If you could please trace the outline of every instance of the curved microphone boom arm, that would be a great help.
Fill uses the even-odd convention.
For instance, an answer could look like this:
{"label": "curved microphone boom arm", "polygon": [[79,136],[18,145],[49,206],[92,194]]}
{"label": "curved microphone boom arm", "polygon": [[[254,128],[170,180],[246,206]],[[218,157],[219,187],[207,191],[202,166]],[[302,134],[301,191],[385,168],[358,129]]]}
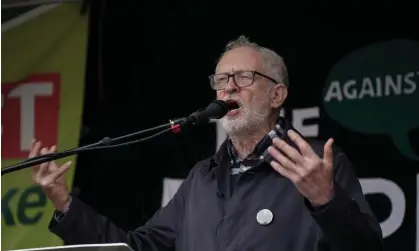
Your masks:
{"label": "curved microphone boom arm", "polygon": [[[168,123],[151,128],[114,138],[106,137],[95,143],[55,153],[47,154],[30,158],[20,163],[6,167],[1,169],[1,175],[16,171],[33,166],[63,158],[83,152],[88,151],[113,148],[123,146],[125,146],[150,140],[158,136],[169,132],[178,133],[183,129],[203,123],[207,123],[211,119],[218,119],[224,117],[228,112],[230,110],[238,108],[237,103],[229,103],[219,100],[215,100],[209,104],[206,108],[193,113],[187,117],[175,120]],[[146,137],[122,143],[116,143],[118,142],[134,138],[153,131],[156,131],[161,129],[161,131]]]}

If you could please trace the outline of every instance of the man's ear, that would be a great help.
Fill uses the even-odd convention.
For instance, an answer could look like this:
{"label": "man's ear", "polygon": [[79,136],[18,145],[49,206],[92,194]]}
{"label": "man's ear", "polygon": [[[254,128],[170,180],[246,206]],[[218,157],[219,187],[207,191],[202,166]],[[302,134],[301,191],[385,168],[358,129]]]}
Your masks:
{"label": "man's ear", "polygon": [[271,105],[273,108],[277,108],[281,107],[285,100],[287,96],[288,92],[288,87],[281,83],[274,86],[271,93]]}

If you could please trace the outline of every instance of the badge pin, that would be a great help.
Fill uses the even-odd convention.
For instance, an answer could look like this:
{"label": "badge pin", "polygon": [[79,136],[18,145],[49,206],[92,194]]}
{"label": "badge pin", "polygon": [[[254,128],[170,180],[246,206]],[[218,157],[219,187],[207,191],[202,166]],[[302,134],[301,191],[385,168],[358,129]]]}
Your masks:
{"label": "badge pin", "polygon": [[262,225],[267,225],[271,223],[273,219],[273,213],[268,209],[261,209],[257,214],[256,218],[259,224]]}

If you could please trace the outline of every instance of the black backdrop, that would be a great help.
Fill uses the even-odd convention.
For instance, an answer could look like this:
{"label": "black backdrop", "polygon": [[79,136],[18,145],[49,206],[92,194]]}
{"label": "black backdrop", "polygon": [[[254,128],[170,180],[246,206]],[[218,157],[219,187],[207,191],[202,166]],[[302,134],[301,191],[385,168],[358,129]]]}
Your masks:
{"label": "black backdrop", "polygon": [[[184,116],[214,100],[215,95],[209,87],[207,76],[212,73],[218,56],[227,42],[242,34],[262,45],[273,48],[284,57],[289,69],[291,85],[286,110],[317,106],[320,110],[320,118],[309,123],[319,123],[319,138],[326,139],[332,135],[349,156],[356,167],[359,177],[380,177],[394,181],[403,189],[407,201],[405,218],[401,227],[386,239],[387,250],[415,250],[416,240],[416,176],[418,163],[402,157],[387,137],[368,136],[349,131],[327,117],[320,106],[324,82],[331,67],[344,55],[350,51],[373,42],[396,38],[419,39],[418,28],[417,6],[398,1],[386,4],[366,4],[362,1],[347,3],[308,1],[277,1],[237,2],[180,0],[176,1],[108,1],[100,0],[91,5],[89,44],[86,81],[86,93],[81,144],[91,143],[107,136],[116,136],[168,122],[168,119]],[[195,162],[213,153],[215,148],[215,124],[208,124],[186,134],[174,136],[168,135],[146,143],[122,148],[81,154],[77,165],[74,185],[76,193],[99,212],[107,216],[124,229],[132,229],[142,224],[161,206],[162,182],[163,177],[184,178]],[[371,195],[369,199],[379,219],[384,221],[391,207],[386,199]],[[419,130],[413,130],[410,135],[410,141],[417,150]],[[293,114],[288,111],[287,118]]]}

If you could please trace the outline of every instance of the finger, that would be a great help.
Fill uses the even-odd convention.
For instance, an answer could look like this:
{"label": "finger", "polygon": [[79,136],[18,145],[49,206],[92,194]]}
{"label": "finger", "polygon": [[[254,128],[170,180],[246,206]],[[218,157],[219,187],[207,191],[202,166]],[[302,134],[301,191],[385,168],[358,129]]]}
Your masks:
{"label": "finger", "polygon": [[[48,167],[48,171],[51,172],[52,172],[58,169],[58,167],[55,161],[51,161],[50,163],[49,161]],[[51,146],[48,151],[48,153],[54,153],[56,150],[56,146],[54,145],[55,146]]]}
{"label": "finger", "polygon": [[[40,183],[40,182],[43,178],[48,173],[49,167],[49,162],[45,162],[38,165],[33,168],[33,179],[36,183]],[[40,150],[40,154],[38,155],[43,155],[48,154],[49,150],[49,149],[45,147]]]}
{"label": "finger", "polygon": [[302,159],[302,155],[294,148],[288,144],[283,140],[278,138],[276,138],[273,140],[273,144],[285,154],[286,154],[286,156],[294,162],[297,163],[301,163]]}
{"label": "finger", "polygon": [[309,144],[301,137],[296,132],[292,130],[288,130],[287,133],[290,138],[298,147],[303,155],[307,156],[311,156],[315,155],[314,151],[313,150]]}
{"label": "finger", "polygon": [[31,141],[30,149],[29,154],[28,158],[29,156],[30,158],[32,150],[35,146],[36,142],[36,139],[33,138]]}
{"label": "finger", "polygon": [[287,178],[293,182],[294,184],[297,183],[298,179],[298,176],[294,173],[287,169],[279,163],[275,161],[271,161],[270,164],[274,170],[275,170],[283,176]]}
{"label": "finger", "polygon": [[332,146],[334,142],[334,139],[332,138],[330,138],[326,143],[324,146],[324,149],[323,160],[329,163],[332,163],[333,161],[333,151]]}
{"label": "finger", "polygon": [[49,153],[54,153],[56,150],[56,146],[54,145],[49,148]]}
{"label": "finger", "polygon": [[[44,162],[39,165],[39,169],[37,173],[38,179],[39,181],[48,171],[48,167],[49,163],[48,162]],[[40,152],[42,156],[43,155],[48,153],[48,149],[44,147],[45,148],[42,148]]]}
{"label": "finger", "polygon": [[48,185],[54,182],[66,172],[70,167],[72,163],[72,161],[69,161],[67,162],[59,168],[50,174],[45,180],[47,180],[47,184],[45,185]]}
{"label": "finger", "polygon": [[298,166],[274,147],[272,146],[271,145],[268,149],[269,154],[275,159],[275,161],[285,168],[290,172],[294,173],[298,175],[302,175],[302,168]]}
{"label": "finger", "polygon": [[36,143],[32,144],[31,149],[29,154],[29,158],[32,158],[38,156],[40,148],[41,148],[42,144],[40,141],[38,142],[34,142]]}
{"label": "finger", "polygon": [[[37,143],[35,139],[32,140],[31,149],[29,154],[29,158],[31,158],[35,157],[39,155],[39,151],[42,145],[42,143],[40,141],[38,142]],[[38,165],[36,165],[32,167],[32,172],[33,178],[35,181],[36,177],[36,176],[39,171],[40,166]]]}

